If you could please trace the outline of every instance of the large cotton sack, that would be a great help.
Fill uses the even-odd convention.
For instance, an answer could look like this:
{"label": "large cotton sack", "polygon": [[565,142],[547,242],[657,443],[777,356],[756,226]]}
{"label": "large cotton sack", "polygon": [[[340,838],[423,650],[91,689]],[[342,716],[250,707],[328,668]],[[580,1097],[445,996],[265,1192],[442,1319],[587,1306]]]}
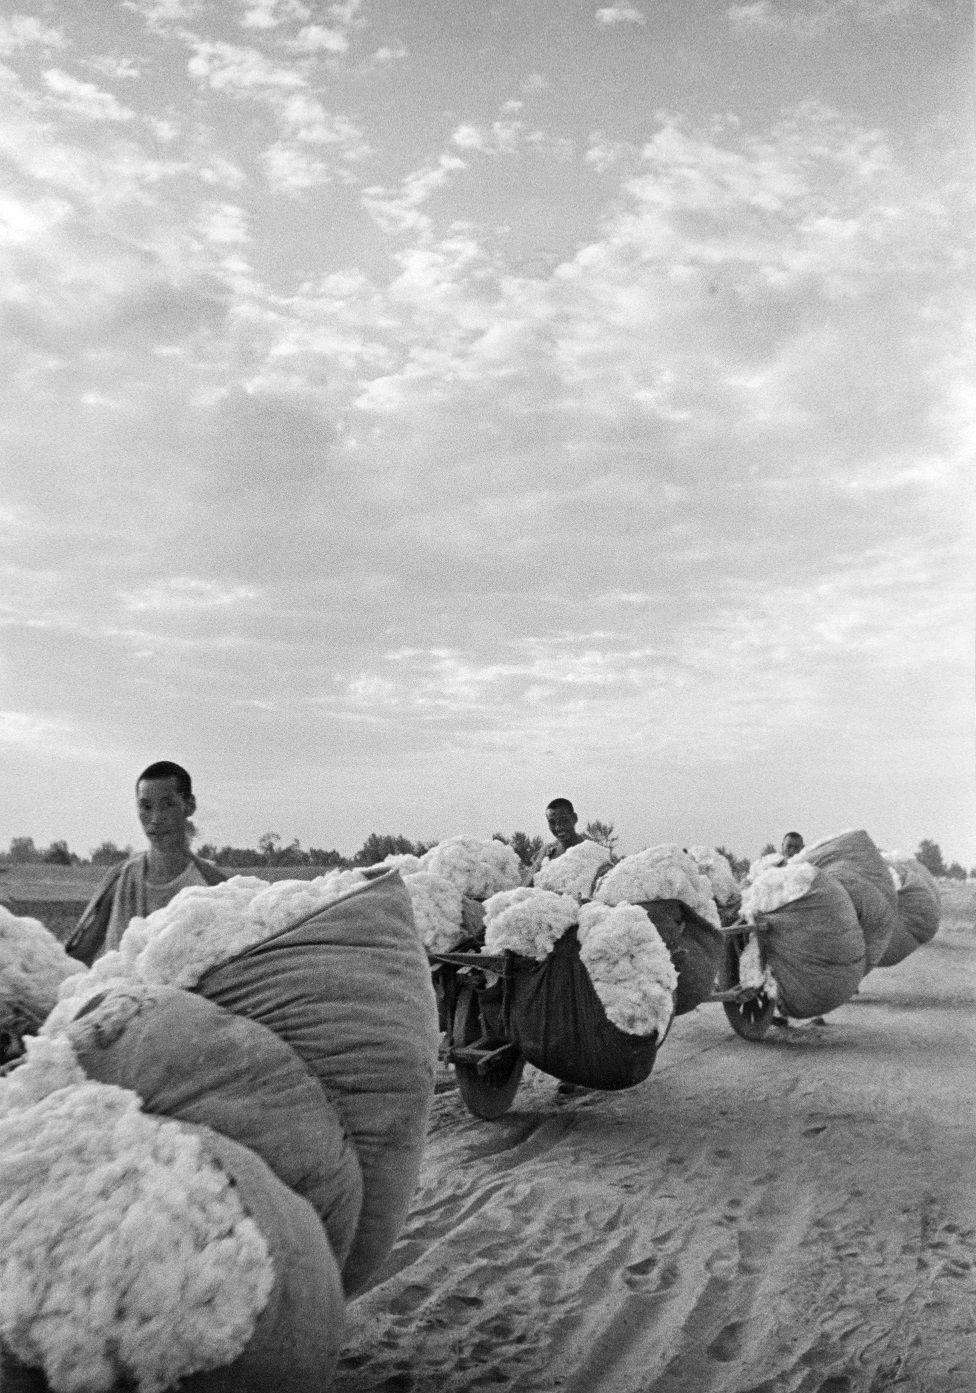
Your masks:
{"label": "large cotton sack", "polygon": [[[222,1367],[189,1374],[170,1386],[182,1393],[308,1393],[327,1393],[343,1338],[344,1298],[338,1265],[317,1215],[307,1202],[281,1183],[255,1153],[206,1128],[193,1128],[206,1153],[231,1178],[242,1207],[256,1225],[265,1241],[274,1271],[273,1286],[242,1353]],[[50,1385],[40,1369],[25,1366],[4,1347],[0,1364],[0,1387],[7,1393],[55,1393],[60,1385]],[[129,1382],[113,1386],[118,1393],[135,1386]],[[129,1255],[136,1266],[140,1256],[134,1248]]]}
{"label": "large cotton sack", "polygon": [[503,1016],[506,1037],[516,1044],[528,1062],[564,1081],[605,1090],[620,1090],[642,1082],[652,1071],[659,1042],[657,1035],[635,1036],[620,1029],[608,1017],[580,956],[576,926],[565,931],[542,962],[511,953],[504,983]]}
{"label": "large cotton sack", "polygon": [[923,944],[930,941],[938,931],[941,913],[941,901],[937,882],[925,866],[913,857],[892,857],[887,860],[895,869],[901,883],[897,893],[897,922],[895,930],[883,955],[877,965],[881,967],[892,966],[903,960]]}
{"label": "large cotton sack", "polygon": [[348,1294],[360,1293],[391,1250],[404,1221],[416,1185],[433,1092],[438,1044],[438,1019],[428,960],[414,924],[409,894],[395,870],[369,882],[311,916],[205,973],[194,990],[230,1011],[264,1025],[289,1044],[312,1070],[337,1112],[356,1149],[363,1177],[363,1206],[352,1248],[342,1271]]}
{"label": "large cotton sack", "polygon": [[760,937],[763,961],[775,978],[780,1008],[785,1016],[800,1018],[819,1016],[851,999],[865,971],[865,941],[850,897],[840,882],[822,871],[815,877],[808,892],[774,910],[757,912],[755,918]]}
{"label": "large cotton sack", "polygon": [[804,848],[798,856],[825,871],[839,881],[850,895],[865,941],[866,971],[879,963],[897,926],[897,910],[896,895],[890,874],[879,850],[867,832],[861,829],[846,832]]}
{"label": "large cotton sack", "polygon": [[145,1112],[209,1127],[257,1153],[283,1183],[307,1200],[320,1216],[340,1266],[348,1255],[361,1212],[363,1187],[359,1161],[336,1111],[313,1074],[291,1046],[261,1024],[230,1012],[201,997],[173,987],[118,984],[89,1002],[65,1031],[88,1078],[133,1090],[142,1100]]}
{"label": "large cotton sack", "polygon": [[713,990],[723,951],[723,936],[690,907],[677,899],[641,901],[642,907],[663,939],[673,959],[678,975],[674,1012],[676,1016],[686,1013],[708,999]]}

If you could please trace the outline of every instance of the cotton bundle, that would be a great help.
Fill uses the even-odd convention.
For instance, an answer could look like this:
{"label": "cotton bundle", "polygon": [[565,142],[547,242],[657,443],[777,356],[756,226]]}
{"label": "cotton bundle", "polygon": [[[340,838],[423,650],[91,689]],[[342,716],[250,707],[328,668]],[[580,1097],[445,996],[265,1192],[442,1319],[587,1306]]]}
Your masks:
{"label": "cotton bundle", "polygon": [[579,901],[591,895],[595,878],[600,870],[612,864],[611,852],[604,846],[588,839],[568,848],[564,853],[545,862],[534,875],[532,883],[537,888],[574,896]]}
{"label": "cotton bundle", "polygon": [[889,871],[875,843],[864,829],[853,829],[820,840],[799,852],[799,859],[810,862],[837,880],[847,891],[851,899],[865,940],[867,970],[880,963],[898,926],[898,902]]}
{"label": "cotton bundle", "polygon": [[736,906],[740,899],[740,891],[728,859],[715,849],[703,846],[693,846],[688,848],[688,853],[696,863],[700,873],[706,875],[711,885],[712,895],[719,907]]}
{"label": "cotton bundle", "polygon": [[389,870],[398,870],[404,876],[420,872],[423,868],[421,857],[411,853],[401,853],[397,854],[390,854],[370,869],[375,870],[381,868]]}
{"label": "cotton bundle", "polygon": [[366,878],[361,871],[332,871],[311,881],[292,879],[270,884],[254,876],[237,876],[214,886],[194,886],[183,890],[166,905],[144,918],[133,917],[123,935],[118,950],[102,955],[87,972],[66,980],[59,996],[89,995],[97,984],[122,977],[191,989],[210,968],[239,954],[320,911],[323,907],[365,883]]}
{"label": "cotton bundle", "polygon": [[78,962],[67,955],[59,941],[36,919],[17,916],[0,905],[0,1063],[18,1054],[24,1037],[35,1032],[52,1008],[57,998],[60,983],[78,970]]}
{"label": "cotton bundle", "polygon": [[781,866],[770,865],[743,891],[742,914],[748,922],[755,923],[757,914],[771,912],[799,898],[808,893],[817,877],[817,868],[811,864],[794,859]]}
{"label": "cotton bundle", "polygon": [[925,866],[912,856],[898,851],[881,853],[890,873],[897,892],[896,926],[877,966],[884,967],[896,965],[925,943],[930,941],[938,931],[941,915],[941,899],[937,882]]}
{"label": "cotton bundle", "polygon": [[500,892],[485,901],[485,953],[497,954],[509,951],[541,962],[551,954],[554,944],[578,920],[579,906],[573,897],[531,887],[520,887],[509,891]]}
{"label": "cotton bundle", "polygon": [[522,885],[523,869],[518,857],[511,847],[496,839],[484,840],[468,836],[457,836],[441,842],[427,852],[421,859],[422,869],[452,881],[464,894],[483,901],[499,892]]}
{"label": "cotton bundle", "polygon": [[142,1393],[160,1393],[194,1372],[228,1365],[244,1351],[274,1285],[275,1273],[265,1238],[245,1211],[226,1173],[210,1158],[198,1135],[176,1124],[144,1116],[135,1093],[94,1083],[76,1081],[31,1101],[0,1096],[0,1333],[6,1345],[25,1365],[41,1367],[54,1393],[103,1393],[130,1379]]}
{"label": "cotton bundle", "polygon": [[425,948],[431,953],[450,952],[465,936],[462,892],[456,885],[442,876],[426,871],[403,874],[403,879],[409,893],[415,923]]}
{"label": "cotton bundle", "polygon": [[659,1040],[664,1036],[673,1014],[673,993],[677,985],[677,974],[665,944],[643,910],[626,903],[615,907],[592,903],[580,907],[578,936],[581,960],[609,1019],[629,1035],[648,1036],[656,1032]]}
{"label": "cotton bundle", "polygon": [[595,889],[594,899],[606,905],[633,904],[654,900],[675,899],[685,904],[717,929],[721,924],[708,877],[700,873],[694,859],[676,844],[663,844],[624,858],[611,869]]}
{"label": "cotton bundle", "polygon": [[751,884],[768,869],[784,866],[788,859],[776,851],[764,854],[750,863],[745,879],[745,885]]}
{"label": "cotton bundle", "polygon": [[777,994],[776,982],[771,971],[763,965],[759,942],[755,935],[750,935],[748,941],[739,958],[738,967],[739,982],[742,987],[761,989],[771,998],[775,999]]}

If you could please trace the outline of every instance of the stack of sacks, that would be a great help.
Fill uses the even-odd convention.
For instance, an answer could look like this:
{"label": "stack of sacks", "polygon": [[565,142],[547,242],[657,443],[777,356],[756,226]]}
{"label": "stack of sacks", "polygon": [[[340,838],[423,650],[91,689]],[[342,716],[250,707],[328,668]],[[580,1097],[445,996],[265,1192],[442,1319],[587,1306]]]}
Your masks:
{"label": "stack of sacks", "polygon": [[713,989],[724,945],[719,931],[720,918],[708,876],[701,872],[692,856],[675,844],[664,844],[624,858],[602,877],[594,892],[594,900],[609,905],[629,903],[641,906],[664,939],[678,972],[678,986],[675,998],[675,1015],[683,1015],[708,999]]}
{"label": "stack of sacks", "polygon": [[865,830],[853,830],[823,839],[801,851],[796,859],[810,863],[823,870],[842,884],[851,898],[865,941],[866,971],[879,964],[897,927],[897,898],[889,871],[877,847]]}
{"label": "stack of sacks", "polygon": [[775,994],[785,1015],[797,1018],[819,1016],[851,999],[864,973],[865,942],[851,899],[841,883],[811,864],[794,857],[782,866],[771,866],[743,891],[742,913],[760,932],[761,968],[768,969],[776,983]]}
{"label": "stack of sacks", "polygon": [[23,1037],[34,1033],[56,1003],[60,983],[78,971],[79,962],[68,956],[60,942],[36,919],[14,915],[5,906],[0,906],[0,1065],[21,1054]]}
{"label": "stack of sacks", "polygon": [[677,976],[666,947],[646,914],[635,906],[579,905],[574,897],[526,886],[493,896],[485,903],[485,953],[511,952],[522,959],[508,976],[503,1008],[505,1032],[529,1062],[560,1079],[602,1089],[633,1087],[651,1072],[658,1047],[671,1021]]}
{"label": "stack of sacks", "polygon": [[934,937],[938,930],[941,913],[941,900],[937,883],[926,867],[911,855],[899,852],[882,852],[883,859],[889,868],[897,898],[897,924],[886,949],[877,965],[882,968],[895,965]]}
{"label": "stack of sacks", "polygon": [[410,895],[395,871],[370,880],[356,872],[268,885],[251,877],[238,877],[217,886],[188,888],[155,914],[131,921],[117,952],[104,955],[90,971],[66,982],[49,1028],[58,1029],[108,986],[136,982],[189,989],[235,1016],[264,1027],[290,1047],[321,1090],[351,1142],[362,1176],[362,1202],[342,1276],[348,1294],[360,1292],[387,1256],[401,1228],[416,1183],[432,1096],[438,1044],[437,1012],[427,958],[414,924]]}
{"label": "stack of sacks", "polygon": [[538,888],[572,896],[578,901],[590,898],[599,876],[613,865],[613,857],[605,846],[588,839],[568,848],[560,855],[545,862],[532,878],[532,885]]}
{"label": "stack of sacks", "polygon": [[693,846],[688,849],[688,853],[696,863],[699,872],[707,876],[710,883],[712,895],[718,908],[720,917],[723,923],[731,923],[738,913],[741,903],[741,893],[728,859],[716,849],[702,846]]}
{"label": "stack of sacks", "polygon": [[212,1130],[148,1116],[134,1091],[87,1080],[66,1038],[29,1040],[27,1056],[0,1084],[0,1334],[3,1344],[3,1388],[26,1386],[64,1393],[109,1393],[123,1387],[151,1393],[179,1387],[181,1393],[262,1393],[269,1388],[294,1393],[328,1386],[342,1338],[343,1300],[339,1270],[313,1208],[278,1180],[254,1153]]}

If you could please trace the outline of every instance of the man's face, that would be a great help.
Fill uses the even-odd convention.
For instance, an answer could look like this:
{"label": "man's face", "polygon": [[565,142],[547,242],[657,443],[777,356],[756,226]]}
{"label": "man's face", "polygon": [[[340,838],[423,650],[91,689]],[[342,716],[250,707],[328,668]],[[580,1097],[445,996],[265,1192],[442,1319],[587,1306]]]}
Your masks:
{"label": "man's face", "polygon": [[195,810],[195,799],[180,794],[175,778],[170,777],[156,780],[141,780],[136,787],[137,811],[142,828],[151,845],[161,850],[177,849],[185,845],[187,821]]}
{"label": "man's face", "polygon": [[548,826],[554,837],[562,843],[573,836],[577,822],[577,817],[571,810],[561,807],[546,809],[546,817]]}
{"label": "man's face", "polygon": [[781,854],[786,857],[790,858],[798,854],[803,848],[803,841],[800,836],[789,835],[784,838],[781,848]]}

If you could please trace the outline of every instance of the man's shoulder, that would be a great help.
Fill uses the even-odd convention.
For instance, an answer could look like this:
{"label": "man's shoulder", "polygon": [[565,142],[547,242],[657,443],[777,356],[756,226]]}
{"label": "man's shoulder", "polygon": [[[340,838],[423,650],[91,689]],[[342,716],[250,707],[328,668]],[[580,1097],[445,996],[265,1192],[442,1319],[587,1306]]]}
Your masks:
{"label": "man's shoulder", "polygon": [[222,869],[213,862],[193,854],[192,860],[203,878],[206,884],[212,886],[226,881],[230,878]]}

